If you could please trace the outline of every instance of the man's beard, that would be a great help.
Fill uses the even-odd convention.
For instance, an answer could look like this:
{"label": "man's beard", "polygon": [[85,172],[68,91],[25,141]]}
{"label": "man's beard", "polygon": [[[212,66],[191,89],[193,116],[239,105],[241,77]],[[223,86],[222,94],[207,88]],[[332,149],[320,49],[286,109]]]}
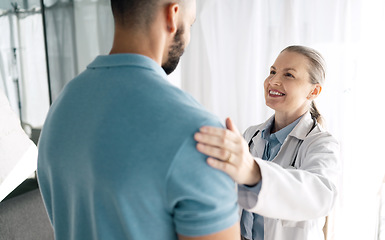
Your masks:
{"label": "man's beard", "polygon": [[168,54],[168,58],[167,62],[162,65],[162,67],[166,73],[168,75],[172,73],[176,68],[179,62],[181,56],[183,55],[184,51],[184,44],[182,40],[182,35],[184,32],[184,28],[182,27],[176,31],[172,45],[170,47]]}

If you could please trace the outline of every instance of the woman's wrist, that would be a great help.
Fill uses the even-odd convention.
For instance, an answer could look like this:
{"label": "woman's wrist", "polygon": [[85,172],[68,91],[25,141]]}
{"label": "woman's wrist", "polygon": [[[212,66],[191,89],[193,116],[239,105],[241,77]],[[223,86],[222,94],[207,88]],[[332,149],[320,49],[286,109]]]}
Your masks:
{"label": "woman's wrist", "polygon": [[250,155],[251,159],[250,161],[252,165],[248,181],[243,185],[245,185],[249,187],[252,187],[258,184],[261,179],[261,174],[259,166],[255,160],[254,160]]}

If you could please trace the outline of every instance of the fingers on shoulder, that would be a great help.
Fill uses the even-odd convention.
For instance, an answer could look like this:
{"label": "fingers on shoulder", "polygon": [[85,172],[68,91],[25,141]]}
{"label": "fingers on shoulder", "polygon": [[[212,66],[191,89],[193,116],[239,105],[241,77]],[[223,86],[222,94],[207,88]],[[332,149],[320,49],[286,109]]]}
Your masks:
{"label": "fingers on shoulder", "polygon": [[222,171],[232,176],[232,175],[234,171],[234,165],[233,167],[230,163],[213,158],[211,158],[211,157],[207,159],[207,163],[212,167]]}

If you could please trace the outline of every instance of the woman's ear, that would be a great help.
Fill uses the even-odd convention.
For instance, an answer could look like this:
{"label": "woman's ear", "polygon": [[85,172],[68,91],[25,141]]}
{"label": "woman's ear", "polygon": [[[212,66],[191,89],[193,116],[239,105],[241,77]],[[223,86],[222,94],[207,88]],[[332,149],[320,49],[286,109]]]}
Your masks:
{"label": "woman's ear", "polygon": [[176,33],[178,24],[178,19],[180,11],[180,7],[179,4],[175,3],[171,3],[173,4],[168,4],[166,8],[166,13],[167,29],[171,34]]}
{"label": "woman's ear", "polygon": [[318,97],[318,96],[321,92],[322,90],[322,86],[319,84],[315,84],[315,86],[311,92],[309,94],[307,98],[310,100],[313,100]]}

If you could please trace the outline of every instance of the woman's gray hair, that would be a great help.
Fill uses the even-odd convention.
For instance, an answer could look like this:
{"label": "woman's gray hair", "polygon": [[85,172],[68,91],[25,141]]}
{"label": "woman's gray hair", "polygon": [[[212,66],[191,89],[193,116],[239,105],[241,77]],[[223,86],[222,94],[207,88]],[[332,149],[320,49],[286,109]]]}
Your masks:
{"label": "woman's gray hair", "polygon": [[[318,84],[323,85],[325,81],[326,69],[326,64],[324,59],[321,54],[317,51],[311,48],[304,46],[297,45],[293,45],[285,48],[281,52],[281,53],[285,51],[298,53],[304,56],[308,59],[309,63],[308,73],[310,77],[310,82],[313,84]],[[314,99],[311,104],[310,109],[311,116],[317,120],[320,125],[324,125],[323,119],[315,104]]]}

